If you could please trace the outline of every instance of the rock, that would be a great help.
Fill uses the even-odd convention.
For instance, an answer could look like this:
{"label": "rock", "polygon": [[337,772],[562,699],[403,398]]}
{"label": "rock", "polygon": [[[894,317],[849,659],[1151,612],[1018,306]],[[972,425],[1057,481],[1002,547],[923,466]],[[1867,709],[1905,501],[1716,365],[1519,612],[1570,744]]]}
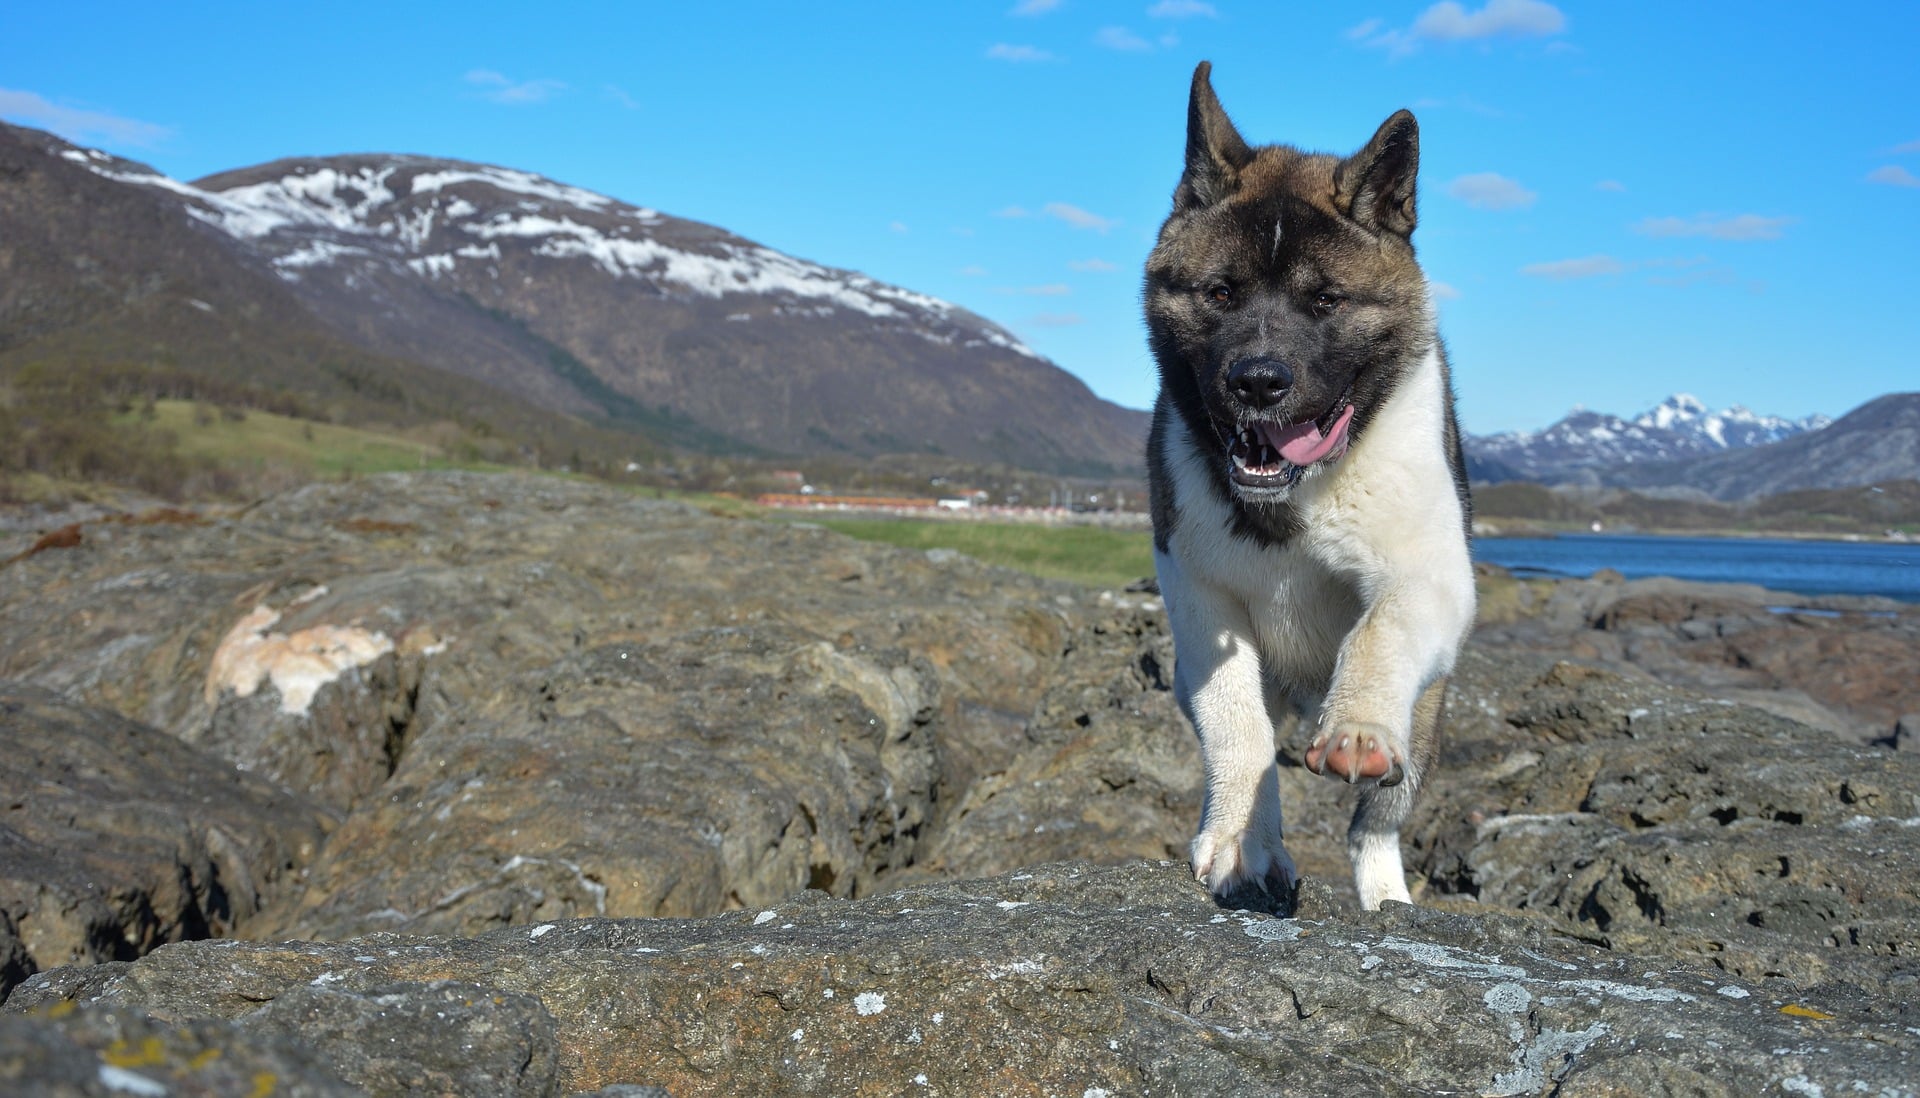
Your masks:
{"label": "rock", "polygon": [[0,1015],[0,1086],[10,1094],[115,1098],[128,1095],[285,1095],[294,1098],[348,1098],[366,1093],[329,1069],[307,1044],[249,1031],[230,1022],[201,1018],[166,1020],[126,1007],[55,1001],[42,1008]]}
{"label": "rock", "polygon": [[31,685],[0,681],[0,807],[0,993],[34,970],[81,962],[133,958],[165,942],[245,932],[265,906],[289,893],[302,869],[314,860],[332,819],[313,804],[143,725]]}
{"label": "rock", "polygon": [[[195,1058],[220,1041],[315,1087],[478,1092],[902,1093],[920,1086],[995,1092],[1715,1093],[1893,1084],[1912,1052],[1920,896],[1920,762],[1804,723],[1863,711],[1804,676],[1734,665],[1731,646],[1815,639],[1831,662],[1905,636],[1910,617],[1864,604],[1774,614],[1766,592],[1632,581],[1549,583],[1485,574],[1503,593],[1452,680],[1442,760],[1407,831],[1411,890],[1428,908],[1355,914],[1343,841],[1355,791],[1298,766],[1310,727],[1290,720],[1278,741],[1290,849],[1306,877],[1294,896],[1208,901],[1183,866],[1202,786],[1197,750],[1169,691],[1174,657],[1158,598],[1033,580],[952,554],[893,550],[801,526],[740,521],[555,478],[420,473],[306,487],[233,514],[157,523],[83,521],[78,541],[0,566],[0,662],[15,748],[0,854],[18,888],[0,901],[0,979],[27,980],[6,1004],[34,1084],[100,1088],[97,1026],[198,1034],[150,1065],[191,1092]],[[165,942],[212,933],[316,943]]]}
{"label": "rock", "polygon": [[[1348,907],[1299,920],[1219,910],[1182,865],[1040,865],[1002,878],[931,884],[853,902],[815,894],[704,920],[576,920],[494,931],[474,939],[406,938],[384,935],[338,944],[188,943],[67,983],[35,976],[6,1008],[42,1012],[76,997],[94,1006],[233,1026],[245,1035],[295,1041],[316,1060],[347,1076],[366,1058],[367,1032],[359,1026],[391,991],[405,992],[400,1008],[378,1008],[391,1075],[358,1077],[381,1091],[391,1081],[454,1078],[428,1074],[471,1023],[413,1007],[405,995],[451,994],[480,1003],[488,988],[506,1004],[527,1004],[494,1045],[541,1061],[536,997],[552,1021],[559,1091],[620,1085],[663,1086],[670,1093],[1621,1093],[1648,1085],[1698,1093],[1904,1092],[1920,1042],[1899,1017],[1843,996],[1809,998],[1782,985],[1732,980],[1713,970],[1620,956],[1520,921],[1404,907],[1361,915]],[[516,1076],[469,1071],[470,1094],[544,1093],[537,1071]]]}
{"label": "rock", "polygon": [[1483,615],[1477,643],[1505,649],[1559,651],[1618,670],[1644,672],[1664,682],[1719,693],[1790,718],[1833,730],[1856,742],[1871,742],[1920,701],[1920,609],[1888,599],[1841,596],[1814,598],[1743,585],[1697,583],[1664,578],[1627,581],[1593,579],[1519,585],[1510,580],[1494,583],[1490,612]]}
{"label": "rock", "polygon": [[1842,744],[1813,729],[1762,712],[1571,664],[1549,665],[1515,695],[1514,665],[1469,651],[1450,703],[1455,713],[1472,713],[1477,691],[1503,690],[1502,721],[1455,719],[1441,764],[1411,829],[1419,866],[1444,892],[1465,893],[1498,907],[1554,913],[1627,950],[1698,956],[1745,978],[1785,977],[1805,986],[1838,979],[1871,986],[1914,987],[1920,972],[1920,844],[1912,821],[1920,816],[1920,760]]}

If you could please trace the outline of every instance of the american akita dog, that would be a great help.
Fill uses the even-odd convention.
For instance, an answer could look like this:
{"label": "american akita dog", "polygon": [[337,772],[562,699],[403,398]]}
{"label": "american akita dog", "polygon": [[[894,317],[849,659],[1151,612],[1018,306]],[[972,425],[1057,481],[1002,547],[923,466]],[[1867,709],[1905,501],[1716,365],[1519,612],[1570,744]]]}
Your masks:
{"label": "american akita dog", "polygon": [[1176,696],[1201,741],[1206,779],[1203,815],[1190,851],[1196,875],[1221,897],[1247,884],[1288,892],[1296,874],[1284,846],[1274,730],[1289,703],[1317,725],[1305,765],[1361,786],[1347,841],[1360,899],[1369,910],[1390,899],[1408,902],[1398,835],[1436,753],[1446,680],[1474,619],[1475,595],[1469,552],[1470,503],[1447,365],[1425,279],[1413,253],[1418,125],[1404,109],[1387,119],[1361,151],[1345,159],[1279,145],[1249,147],[1219,105],[1204,61],[1192,77],[1184,173],[1145,269],[1145,312],[1161,381],[1148,448],[1157,574],[1176,644]]}

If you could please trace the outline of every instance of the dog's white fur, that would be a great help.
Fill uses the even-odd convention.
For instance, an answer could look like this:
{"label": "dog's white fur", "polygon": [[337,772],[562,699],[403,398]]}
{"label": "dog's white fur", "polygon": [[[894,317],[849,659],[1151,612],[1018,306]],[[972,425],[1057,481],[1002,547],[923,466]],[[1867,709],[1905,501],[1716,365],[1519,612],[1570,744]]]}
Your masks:
{"label": "dog's white fur", "polygon": [[[1290,491],[1301,530],[1283,544],[1265,546],[1233,534],[1228,506],[1216,494],[1226,472],[1197,451],[1179,415],[1169,415],[1163,447],[1177,519],[1165,550],[1154,557],[1176,644],[1176,692],[1202,743],[1207,783],[1203,819],[1191,849],[1195,873],[1219,896],[1242,884],[1296,879],[1283,839],[1273,733],[1288,697],[1327,732],[1369,725],[1383,729],[1405,768],[1405,804],[1421,780],[1410,745],[1414,705],[1428,687],[1449,672],[1475,616],[1475,593],[1463,515],[1446,454],[1444,418],[1450,397],[1438,348],[1427,349],[1343,457],[1304,476]],[[1392,819],[1350,832],[1349,851],[1362,904],[1371,910],[1387,899],[1410,902],[1398,846],[1403,809]]]}

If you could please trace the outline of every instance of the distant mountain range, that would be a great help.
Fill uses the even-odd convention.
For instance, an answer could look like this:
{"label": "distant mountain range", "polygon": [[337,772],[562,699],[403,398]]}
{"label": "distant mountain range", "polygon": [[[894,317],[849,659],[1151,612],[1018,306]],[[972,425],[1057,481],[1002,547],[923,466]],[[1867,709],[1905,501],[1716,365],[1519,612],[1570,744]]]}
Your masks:
{"label": "distant mountain range", "polygon": [[1764,445],[1828,426],[1828,417],[1816,415],[1798,419],[1756,414],[1739,405],[1715,413],[1693,395],[1680,393],[1632,419],[1578,408],[1544,430],[1471,437],[1466,442],[1472,475],[1482,481],[1526,480],[1547,483],[1600,483],[1614,467],[1670,461]]}
{"label": "distant mountain range", "polygon": [[[371,155],[285,160],[181,183],[140,164],[0,124],[0,254],[16,241],[0,297],[0,365],[106,352],[137,360],[136,343],[185,369],[216,369],[332,399],[364,398],[375,381],[398,387],[407,401],[461,379],[481,383],[494,397],[476,400],[713,452],[758,456],[927,454],[1055,472],[1101,475],[1138,469],[1149,416],[1110,403],[997,325],[948,302],[783,254],[727,232],[508,168],[413,156]],[[342,385],[343,370],[365,384]]]}
{"label": "distant mountain range", "polygon": [[1680,393],[1632,419],[1579,409],[1544,430],[1469,437],[1465,443],[1470,476],[1479,483],[1515,481],[1671,491],[1689,491],[1723,500],[1739,500],[1797,490],[1853,487],[1894,480],[1920,479],[1920,392],[1882,396],[1836,420],[1818,415],[1795,419],[1757,414],[1738,406],[1712,413],[1694,396]]}

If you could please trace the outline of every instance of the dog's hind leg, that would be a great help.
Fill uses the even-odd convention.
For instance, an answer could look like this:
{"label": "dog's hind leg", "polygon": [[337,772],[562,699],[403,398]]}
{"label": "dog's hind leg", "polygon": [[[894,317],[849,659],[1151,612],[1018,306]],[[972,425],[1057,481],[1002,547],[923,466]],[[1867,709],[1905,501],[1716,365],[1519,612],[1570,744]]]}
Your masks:
{"label": "dog's hind leg", "polygon": [[1384,900],[1411,901],[1406,885],[1400,849],[1400,831],[1413,809],[1424,777],[1431,769],[1437,755],[1447,678],[1434,681],[1416,702],[1413,712],[1411,748],[1399,781],[1390,785],[1375,783],[1363,785],[1347,837],[1348,852],[1354,870],[1356,886],[1363,908],[1376,910]]}

